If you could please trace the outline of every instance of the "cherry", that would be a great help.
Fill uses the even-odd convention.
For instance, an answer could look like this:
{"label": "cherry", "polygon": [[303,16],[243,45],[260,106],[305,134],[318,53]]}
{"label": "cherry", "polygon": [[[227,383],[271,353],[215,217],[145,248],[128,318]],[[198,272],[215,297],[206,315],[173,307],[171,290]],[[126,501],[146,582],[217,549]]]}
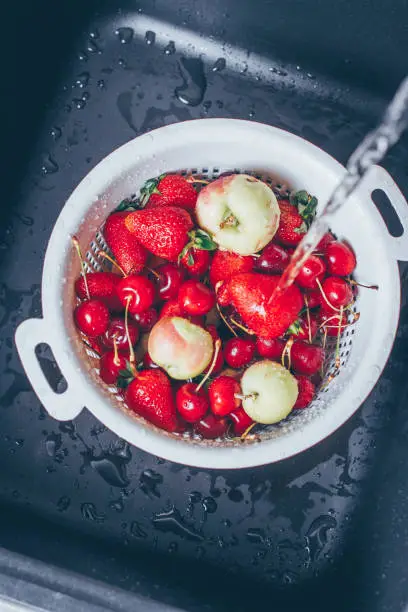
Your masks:
{"label": "cherry", "polygon": [[324,359],[324,351],[322,347],[305,342],[301,340],[295,340],[290,350],[291,366],[297,373],[310,376],[317,372],[322,367]]}
{"label": "cherry", "polygon": [[317,287],[316,278],[320,281],[322,280],[325,274],[326,270],[326,266],[322,258],[315,255],[311,255],[306,261],[302,267],[296,279],[298,285],[299,285],[303,288],[309,289],[313,289]]}
{"label": "cherry", "polygon": [[[113,349],[116,343],[117,348],[120,353],[128,353],[129,349],[129,345],[126,330],[125,320],[120,317],[116,317],[111,320],[107,329],[102,339],[104,346],[108,348]],[[128,325],[129,337],[132,345],[136,344],[139,338],[139,331],[137,326],[129,320]]]}
{"label": "cherry", "polygon": [[267,272],[273,274],[281,274],[287,266],[290,260],[290,254],[281,246],[274,243],[269,243],[263,250],[260,257],[255,258],[254,268],[259,271]]}
{"label": "cherry", "polygon": [[341,325],[340,334],[348,327],[348,320],[346,315],[343,311],[340,324],[340,313],[335,312],[331,310],[331,313],[327,312],[322,312],[321,317],[321,324],[324,331],[329,337],[337,337],[339,332],[339,325]]}
{"label": "cherry", "polygon": [[271,338],[271,339],[259,337],[256,340],[256,349],[260,356],[274,360],[280,360],[286,343],[282,340],[277,338]]}
{"label": "cherry", "polygon": [[[334,312],[333,308],[338,308],[349,305],[353,299],[353,292],[349,283],[341,277],[332,276],[325,279],[322,285],[323,294],[321,296],[321,307],[326,312]],[[332,307],[327,303],[328,301],[332,306]]]}
{"label": "cherry", "polygon": [[298,396],[293,408],[300,409],[305,408],[310,404],[313,399],[315,395],[315,386],[311,380],[305,376],[297,375],[296,378],[298,382]]}
{"label": "cherry", "polygon": [[241,400],[235,396],[241,393],[239,382],[230,376],[222,375],[213,380],[208,389],[211,411],[216,415],[220,417],[224,416],[239,408],[241,404]]}
{"label": "cherry", "polygon": [[320,290],[307,290],[303,293],[307,300],[307,305],[309,309],[312,309],[320,307],[321,303],[321,295]]}
{"label": "cherry", "polygon": [[189,280],[181,285],[179,293],[179,303],[182,311],[190,315],[205,315],[215,306],[215,296],[214,292],[201,282],[194,280]]}
{"label": "cherry", "polygon": [[97,337],[106,332],[109,324],[109,311],[106,305],[99,300],[92,299],[83,302],[76,307],[74,311],[74,318],[76,325],[81,332],[90,337]]}
{"label": "cherry", "polygon": [[118,354],[117,350],[114,351],[109,351],[103,354],[100,360],[99,369],[100,367],[100,376],[105,383],[110,384],[116,384],[121,370],[127,370],[127,358],[123,355]]}
{"label": "cherry", "polygon": [[350,247],[346,243],[335,241],[328,245],[326,250],[327,268],[330,274],[338,276],[347,276],[353,273],[356,266],[356,256]]}
{"label": "cherry", "polygon": [[228,424],[227,420],[223,418],[217,419],[214,415],[210,413],[205,417],[195,424],[195,431],[199,434],[206,439],[214,439],[222,436],[226,433],[228,428]]}
{"label": "cherry", "polygon": [[242,436],[245,432],[254,422],[244,410],[242,407],[234,411],[229,414],[229,418],[231,419],[233,425],[233,429],[236,436]]}
{"label": "cherry", "polygon": [[146,311],[153,303],[155,295],[155,288],[153,282],[144,276],[138,275],[129,275],[129,276],[122,278],[117,285],[117,293],[120,300],[124,307],[128,307],[129,312],[134,315]]}
{"label": "cherry", "polygon": [[158,266],[155,271],[156,281],[158,290],[158,294],[161,299],[166,301],[170,299],[175,299],[177,296],[184,277],[183,271],[175,265],[170,263],[165,263],[165,264]]}
{"label": "cherry", "polygon": [[224,345],[224,349],[223,351],[225,360],[230,367],[238,369],[247,365],[248,365],[254,356],[256,348],[256,343],[253,339],[235,338],[230,338]]}
{"label": "cherry", "polygon": [[317,315],[313,313],[309,313],[309,317],[305,314],[303,315],[289,327],[288,332],[298,339],[309,341],[314,339],[318,331],[319,325],[318,319]]}
{"label": "cherry", "polygon": [[106,347],[102,344],[101,338],[97,337],[93,338],[88,337],[86,341],[86,344],[100,356],[106,351]]}
{"label": "cherry", "polygon": [[[213,364],[210,363],[207,367],[203,372],[203,375],[207,373],[210,367],[212,367],[211,374],[218,374],[222,369],[224,365],[224,359],[223,354],[221,350],[219,350],[217,356],[215,363]],[[219,336],[216,327],[210,323],[205,329],[209,332],[212,337],[214,343],[219,340]]]}
{"label": "cherry", "polygon": [[152,307],[151,307],[144,311],[145,312],[135,314],[134,317],[135,320],[138,324],[140,328],[144,333],[150,331],[157,321],[158,317],[157,311]]}
{"label": "cherry", "polygon": [[163,306],[159,316],[159,319],[166,317],[176,316],[186,318],[196,325],[203,326],[204,324],[203,318],[199,316],[186,316],[183,312],[177,299],[173,300],[166,301]]}
{"label": "cherry", "polygon": [[323,237],[318,244],[316,248],[316,252],[320,253],[325,254],[328,246],[330,244],[336,240],[332,233],[331,232],[327,232]]}
{"label": "cherry", "polygon": [[86,281],[84,276],[81,275],[75,282],[75,291],[80,299],[84,299],[88,298],[98,299],[106,304],[109,309],[115,311],[122,310],[122,305],[116,293],[116,287],[121,278],[120,276],[111,272],[94,272],[86,275]]}
{"label": "cherry", "polygon": [[202,276],[208,269],[210,264],[211,258],[209,251],[195,248],[191,248],[184,254],[180,261],[183,266],[184,266],[191,276]]}
{"label": "cherry", "polygon": [[182,385],[178,390],[176,394],[176,405],[179,413],[186,422],[194,423],[202,419],[209,409],[209,403],[206,391],[202,388],[197,391],[197,386],[199,385],[190,382]]}
{"label": "cherry", "polygon": [[149,353],[147,352],[146,352],[143,359],[143,364],[144,368],[149,369],[149,368],[152,369],[159,368],[159,367],[152,359]]}

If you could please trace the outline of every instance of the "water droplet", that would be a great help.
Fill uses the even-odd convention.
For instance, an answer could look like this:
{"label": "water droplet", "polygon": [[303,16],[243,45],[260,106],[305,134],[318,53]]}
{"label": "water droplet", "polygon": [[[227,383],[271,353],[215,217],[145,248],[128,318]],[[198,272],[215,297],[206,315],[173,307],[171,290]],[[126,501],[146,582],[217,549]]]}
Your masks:
{"label": "water droplet", "polygon": [[48,153],[43,159],[43,161],[41,171],[43,175],[47,175],[56,173],[59,169],[58,165],[52,157]]}
{"label": "water droplet", "polygon": [[120,497],[119,499],[111,501],[109,504],[109,508],[113,509],[114,510],[119,513],[124,511],[124,503],[122,499]]}
{"label": "water droplet", "polygon": [[90,38],[95,40],[99,38],[100,36],[99,31],[96,29],[93,30],[89,32],[89,36]]}
{"label": "water droplet", "polygon": [[52,137],[54,140],[58,140],[61,136],[62,135],[62,131],[59,127],[55,126],[53,128],[52,126],[50,133]]}
{"label": "water droplet", "polygon": [[203,108],[206,115],[212,106],[212,102],[210,101],[205,101],[203,104]]}
{"label": "water droplet", "polygon": [[192,491],[189,495],[189,501],[191,504],[195,504],[201,501],[202,497],[201,493],[197,491]]}
{"label": "water droplet", "polygon": [[222,522],[223,526],[227,527],[231,527],[232,523],[229,519],[223,519]]}
{"label": "water droplet", "polygon": [[89,100],[90,96],[90,93],[86,91],[82,94],[82,100],[86,101]]}
{"label": "water droplet", "polygon": [[252,119],[255,115],[255,111],[252,109],[249,113],[248,115],[250,119],[251,118]]}
{"label": "water droplet", "polygon": [[238,503],[242,501],[244,497],[243,493],[238,489],[231,489],[228,494],[228,498],[232,501]]}
{"label": "water droplet", "polygon": [[142,473],[139,480],[141,489],[145,494],[149,496],[160,497],[160,493],[157,488],[159,484],[163,483],[163,478],[161,474],[157,473],[150,469],[145,469]]}
{"label": "water droplet", "polygon": [[80,88],[85,88],[88,84],[90,76],[88,72],[84,72],[80,74],[76,77],[76,79],[74,85]]}
{"label": "water droplet", "polygon": [[322,515],[318,517],[312,522],[305,535],[310,553],[310,557],[313,561],[317,559],[328,540],[328,531],[337,527],[337,520],[332,516],[328,514],[326,515]]}
{"label": "water droplet", "polygon": [[62,445],[61,435],[52,433],[46,438],[45,443],[45,448],[47,453],[49,457],[54,457],[61,447]]}
{"label": "water droplet", "polygon": [[63,512],[67,510],[69,507],[71,503],[71,501],[69,497],[67,496],[61,496],[57,502],[57,509],[59,512]]}
{"label": "water droplet", "polygon": [[30,227],[34,224],[34,220],[32,217],[18,213],[16,211],[15,215],[23,224]]}
{"label": "water droplet", "polygon": [[81,98],[80,99],[76,98],[75,97],[72,101],[72,102],[76,108],[80,110],[84,108],[86,105],[86,101]]}
{"label": "water droplet", "polygon": [[202,505],[205,512],[210,513],[215,513],[217,509],[217,504],[215,500],[211,497],[207,497],[202,500]]}
{"label": "water droplet", "polygon": [[143,539],[147,537],[147,533],[145,532],[137,521],[133,521],[130,527],[130,531],[131,535],[137,538],[143,538]]}
{"label": "water droplet", "polygon": [[24,439],[18,438],[20,439],[16,439],[15,442],[16,446],[21,447],[24,445]]}
{"label": "water droplet", "polygon": [[118,63],[119,66],[123,68],[126,68],[126,62],[123,58],[119,58]]}
{"label": "water droplet", "polygon": [[175,53],[176,51],[176,49],[174,41],[169,41],[169,42],[164,49],[164,54],[169,55],[171,55]]}
{"label": "water droplet", "polygon": [[168,552],[172,554],[173,553],[177,552],[178,548],[178,544],[175,542],[171,542],[168,547]]}
{"label": "water droplet", "polygon": [[71,421],[64,421],[59,424],[59,429],[62,433],[66,433],[69,434],[70,438],[74,440],[76,439],[75,435],[76,431],[74,423]]}
{"label": "water droplet", "polygon": [[179,63],[180,72],[183,80],[183,84],[175,89],[175,94],[182,103],[192,106],[196,106],[202,102],[206,89],[207,84],[205,76],[203,63],[201,59],[195,58],[182,58]]}
{"label": "water droplet", "polygon": [[177,509],[173,507],[171,510],[156,514],[153,519],[153,525],[158,529],[165,532],[170,532],[180,536],[180,537],[195,541],[201,541],[204,539],[202,535],[196,531],[193,527],[187,526],[183,521],[180,514]]}
{"label": "water droplet", "polygon": [[101,50],[98,45],[95,41],[94,39],[90,38],[87,43],[87,45],[86,50],[90,53],[96,54],[97,53],[101,53]]}
{"label": "water droplet", "polygon": [[134,34],[134,30],[130,27],[121,27],[116,30],[115,34],[117,35],[120,42],[120,43],[124,44],[128,44],[132,41]]}
{"label": "water droplet", "polygon": [[106,85],[105,86],[105,81],[102,79],[97,81],[97,87],[101,89],[104,89]]}
{"label": "water droplet", "polygon": [[87,61],[88,57],[86,53],[87,52],[81,51],[78,54],[78,59],[81,61]]}
{"label": "water droplet", "polygon": [[93,503],[89,502],[84,502],[86,503],[81,504],[81,512],[84,519],[100,523],[105,520],[105,515],[102,513],[98,513],[96,507]]}
{"label": "water droplet", "polygon": [[224,58],[220,57],[215,62],[212,67],[212,71],[215,72],[220,72],[225,69],[226,65],[226,61]]}
{"label": "water droplet", "polygon": [[246,534],[247,538],[250,542],[260,544],[264,544],[265,542],[265,533],[262,529],[258,528],[249,528]]}
{"label": "water droplet", "polygon": [[146,44],[151,45],[155,44],[156,36],[155,32],[148,30],[145,34],[145,40]]}
{"label": "water droplet", "polygon": [[201,546],[197,546],[195,553],[197,559],[201,559],[205,554],[205,549]]}

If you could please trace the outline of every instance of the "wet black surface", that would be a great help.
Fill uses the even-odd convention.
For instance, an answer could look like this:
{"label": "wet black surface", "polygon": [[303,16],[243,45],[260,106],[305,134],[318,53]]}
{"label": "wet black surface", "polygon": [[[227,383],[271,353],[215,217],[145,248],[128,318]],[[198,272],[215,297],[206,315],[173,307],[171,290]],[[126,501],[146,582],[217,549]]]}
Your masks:
{"label": "wet black surface", "polygon": [[[26,379],[13,344],[14,329],[22,319],[41,315],[40,288],[43,256],[52,227],[67,197],[85,174],[111,150],[143,132],[176,121],[202,117],[249,118],[281,127],[312,141],[343,162],[367,130],[373,126],[384,103],[381,88],[371,94],[331,83],[315,73],[265,57],[263,62],[246,54],[239,68],[241,54],[208,38],[209,53],[196,49],[197,40],[188,34],[189,20],[182,22],[182,32],[155,20],[164,7],[159,2],[144,10],[121,15],[110,3],[98,3],[99,15],[73,16],[65,6],[66,32],[50,34],[46,75],[39,73],[38,97],[48,102],[45,108],[34,99],[31,120],[17,127],[20,146],[12,151],[14,169],[7,184],[8,206],[3,207],[0,280],[0,453],[1,545],[189,609],[249,609],[256,591],[258,601],[274,601],[276,606],[297,609],[300,604],[324,610],[330,597],[331,610],[380,610],[382,603],[400,610],[408,589],[399,579],[395,539],[404,538],[408,523],[406,472],[406,387],[408,322],[406,266],[402,265],[403,297],[400,328],[390,361],[369,399],[346,425],[315,448],[279,464],[239,472],[195,470],[158,459],[124,443],[84,411],[74,423],[58,423],[47,416]],[[385,164],[404,191],[408,195],[406,140],[395,148]],[[59,375],[45,351],[41,357],[51,378]],[[395,509],[390,509],[389,500],[395,496]]]}

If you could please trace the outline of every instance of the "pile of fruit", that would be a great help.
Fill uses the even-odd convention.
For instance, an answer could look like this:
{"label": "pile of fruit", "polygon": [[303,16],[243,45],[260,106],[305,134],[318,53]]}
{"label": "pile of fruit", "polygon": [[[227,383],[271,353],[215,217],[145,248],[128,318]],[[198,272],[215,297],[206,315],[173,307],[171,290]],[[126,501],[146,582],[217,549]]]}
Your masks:
{"label": "pile of fruit", "polygon": [[110,261],[110,271],[86,273],[78,240],[72,238],[82,264],[82,275],[74,282],[78,303],[74,311],[74,320],[83,340],[99,357],[100,378],[122,394],[128,409],[166,431],[177,433],[189,431],[208,439],[231,437],[246,439],[253,426],[278,423],[293,411],[305,409],[314,398],[317,387],[329,381],[323,379],[323,365],[328,348],[327,337],[333,337],[331,352],[339,368],[338,346],[342,331],[358,319],[352,308],[356,284],[351,277],[357,262],[351,247],[327,233],[307,261],[293,285],[277,298],[274,292],[296,246],[307,231],[315,214],[317,200],[303,190],[286,197],[275,193],[268,184],[250,175],[228,173],[212,181],[173,174],[162,175],[145,183],[138,198],[123,201],[105,221],[103,235],[112,255],[100,251],[99,256]]}

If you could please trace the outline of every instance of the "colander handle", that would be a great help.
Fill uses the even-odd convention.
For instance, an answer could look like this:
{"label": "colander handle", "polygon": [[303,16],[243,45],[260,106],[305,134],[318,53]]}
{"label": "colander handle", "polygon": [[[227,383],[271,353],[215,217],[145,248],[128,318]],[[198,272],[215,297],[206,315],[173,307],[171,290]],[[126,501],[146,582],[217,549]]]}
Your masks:
{"label": "colander handle", "polygon": [[390,247],[395,255],[396,259],[403,261],[408,261],[408,204],[403,194],[388,172],[380,166],[373,166],[366,177],[365,185],[370,191],[370,195],[374,190],[379,189],[384,190],[398,217],[403,229],[403,234],[398,237],[389,236]]}
{"label": "colander handle", "polygon": [[52,341],[50,334],[44,319],[28,319],[20,324],[15,333],[15,341],[19,355],[27,376],[30,382],[42,404],[49,414],[54,418],[61,421],[70,420],[74,418],[82,411],[83,407],[80,402],[76,393],[68,387],[66,391],[59,393],[54,392],[50,386],[41,368],[35,352],[36,346],[42,343],[46,343],[52,348]]}

